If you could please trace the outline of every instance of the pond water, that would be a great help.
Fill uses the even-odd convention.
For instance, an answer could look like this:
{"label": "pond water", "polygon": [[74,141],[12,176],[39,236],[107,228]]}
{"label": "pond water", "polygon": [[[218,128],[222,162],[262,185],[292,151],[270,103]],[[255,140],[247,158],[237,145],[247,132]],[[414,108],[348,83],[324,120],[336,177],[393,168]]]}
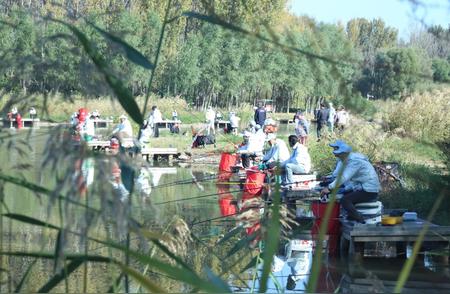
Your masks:
{"label": "pond water", "polygon": [[[8,182],[4,184],[4,206],[1,213],[25,215],[79,233],[88,231],[89,237],[126,244],[127,225],[132,222],[126,216],[130,216],[148,231],[161,232],[167,239],[164,244],[203,276],[207,267],[227,282],[233,290],[243,292],[257,291],[261,266],[245,268],[263,246],[253,234],[261,228],[261,217],[264,213],[265,200],[242,192],[242,187],[235,176],[223,178],[218,182],[217,165],[152,163],[148,165],[140,163],[134,169],[135,191],[130,198],[126,192],[111,193],[105,186],[111,186],[111,182],[98,180],[111,177],[110,166],[104,163],[111,159],[94,157],[80,161],[67,159],[59,161],[60,166],[42,168],[43,153],[52,147],[46,143],[49,133],[47,129],[21,133],[16,139],[4,141],[0,155],[2,173],[53,190],[60,188],[54,195],[68,195],[76,204],[70,204],[45,194],[36,187],[26,188]],[[365,248],[365,255],[384,255],[392,258],[339,258],[332,254],[333,249],[328,243],[323,246],[325,253],[324,261],[319,277],[317,292],[391,292],[406,259],[394,258],[395,245],[384,243]],[[308,281],[313,257],[319,246],[310,240],[314,219],[303,219],[289,229],[284,227],[284,236],[272,236],[282,240],[268,285],[268,292],[303,292]],[[125,255],[104,245],[70,233],[66,234],[61,244],[57,241],[59,237],[55,230],[2,217],[1,247],[3,252],[36,252],[54,254],[58,243],[64,247],[58,254],[86,253],[111,257],[125,261]],[[1,255],[2,277],[0,281],[0,292],[11,292],[19,285],[27,270],[31,269],[22,291],[37,292],[62,267],[51,259],[40,259],[32,266],[34,258],[30,257]],[[65,280],[60,282],[54,291],[61,292],[107,292],[120,273],[116,265],[88,262],[86,268],[80,266]],[[404,293],[411,291],[450,291],[448,265],[428,254],[422,254],[416,262]],[[149,268],[137,261],[131,260],[130,265],[169,292],[187,292],[193,289],[171,279],[155,268]],[[165,261],[170,260],[141,236],[132,233],[129,243],[132,248]],[[244,227],[227,241],[217,242],[238,226]],[[132,279],[130,283],[130,292],[140,292],[144,290]],[[85,204],[96,209],[94,213],[77,204]],[[113,196],[109,198],[100,195],[102,188]],[[76,176],[82,176],[86,184],[80,186]],[[251,239],[242,246],[235,247],[245,238]],[[124,292],[123,278],[117,291]],[[14,146],[23,148],[24,154],[14,150]],[[25,148],[21,140],[28,142],[30,148]],[[312,204],[305,202],[303,206],[307,209]],[[119,164],[123,174],[128,170]]]}

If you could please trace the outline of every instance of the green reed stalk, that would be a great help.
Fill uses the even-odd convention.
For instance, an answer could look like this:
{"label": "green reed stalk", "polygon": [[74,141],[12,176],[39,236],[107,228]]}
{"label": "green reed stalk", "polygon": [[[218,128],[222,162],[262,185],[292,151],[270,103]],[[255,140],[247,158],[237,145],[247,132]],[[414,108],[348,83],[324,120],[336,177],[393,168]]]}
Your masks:
{"label": "green reed stalk", "polygon": [[[60,198],[58,198],[58,209],[60,220],[60,225],[62,229],[64,226],[64,216],[62,208],[62,199]],[[64,265],[63,269],[65,273],[64,283],[65,285],[65,289],[66,293],[69,293],[69,285],[67,277],[68,276],[66,264],[66,262],[64,259]]]}
{"label": "green reed stalk", "polygon": [[[88,255],[88,251],[89,241],[87,237],[88,233],[88,226],[89,228],[88,219],[88,210],[89,209],[85,208],[85,212],[86,230],[86,235],[84,247],[84,253],[86,257]],[[88,285],[87,286],[88,272],[88,262],[87,260],[84,264],[84,268],[83,285],[83,292],[86,293],[87,293],[87,289]],[[86,190],[85,201],[85,206],[88,207],[89,207],[89,194]],[[83,163],[84,162],[80,163],[83,164]]]}

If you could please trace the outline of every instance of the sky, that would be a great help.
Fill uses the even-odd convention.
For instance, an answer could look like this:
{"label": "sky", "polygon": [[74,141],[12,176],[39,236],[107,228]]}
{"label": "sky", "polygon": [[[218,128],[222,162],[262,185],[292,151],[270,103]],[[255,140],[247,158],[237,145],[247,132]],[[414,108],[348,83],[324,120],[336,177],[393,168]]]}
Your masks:
{"label": "sky", "polygon": [[290,10],[297,15],[307,15],[321,22],[332,23],[340,21],[344,23],[353,18],[362,17],[369,19],[380,18],[384,20],[387,25],[397,28],[399,31],[399,36],[404,39],[408,38],[411,31],[421,27],[421,22],[429,26],[439,24],[446,28],[450,23],[450,0],[429,0],[415,1],[426,3],[426,7],[419,6],[414,9],[413,0],[315,0],[291,0],[290,5]]}

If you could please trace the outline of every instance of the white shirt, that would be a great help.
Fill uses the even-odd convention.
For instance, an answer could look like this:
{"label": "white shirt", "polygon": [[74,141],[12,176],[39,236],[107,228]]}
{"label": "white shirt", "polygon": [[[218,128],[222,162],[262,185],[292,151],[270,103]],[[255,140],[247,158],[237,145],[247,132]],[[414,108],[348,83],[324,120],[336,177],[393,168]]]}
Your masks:
{"label": "white shirt", "polygon": [[283,162],[287,160],[290,156],[290,153],[285,142],[281,139],[277,138],[275,143],[270,149],[264,156],[262,160],[268,163],[273,162]]}
{"label": "white shirt", "polygon": [[233,114],[230,118],[230,123],[232,128],[238,128],[239,126],[239,124],[240,118],[234,115]]}
{"label": "white shirt", "polygon": [[159,109],[156,108],[153,112],[152,114],[153,116],[153,123],[161,122],[162,120],[162,114]]}
{"label": "white shirt", "polygon": [[339,110],[336,115],[336,119],[339,124],[346,125],[348,122],[349,117],[348,113],[344,110]]}
{"label": "white shirt", "polygon": [[309,173],[311,169],[311,161],[309,153],[307,147],[299,143],[296,143],[293,148],[293,151],[289,159],[282,163],[282,166],[284,166],[288,163],[291,163],[303,166],[304,168],[306,173]]}
{"label": "white shirt", "polygon": [[130,137],[133,137],[133,130],[131,124],[128,119],[125,119],[123,122],[119,123],[113,131],[113,134],[120,132],[122,132],[126,134]]}
{"label": "white shirt", "polygon": [[206,120],[210,122],[215,120],[215,113],[213,109],[208,109],[206,113]]}

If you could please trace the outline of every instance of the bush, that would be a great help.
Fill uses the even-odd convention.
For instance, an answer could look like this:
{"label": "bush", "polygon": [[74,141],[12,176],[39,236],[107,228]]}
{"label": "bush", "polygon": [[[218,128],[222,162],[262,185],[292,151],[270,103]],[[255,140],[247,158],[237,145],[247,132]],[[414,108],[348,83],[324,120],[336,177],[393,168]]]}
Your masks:
{"label": "bush", "polygon": [[435,91],[431,93],[420,95],[414,95],[401,102],[392,102],[387,104],[384,117],[383,118],[387,124],[388,130],[394,132],[401,130],[407,136],[419,140],[429,141],[435,143],[448,142],[450,139],[450,91],[448,88],[443,91]]}

